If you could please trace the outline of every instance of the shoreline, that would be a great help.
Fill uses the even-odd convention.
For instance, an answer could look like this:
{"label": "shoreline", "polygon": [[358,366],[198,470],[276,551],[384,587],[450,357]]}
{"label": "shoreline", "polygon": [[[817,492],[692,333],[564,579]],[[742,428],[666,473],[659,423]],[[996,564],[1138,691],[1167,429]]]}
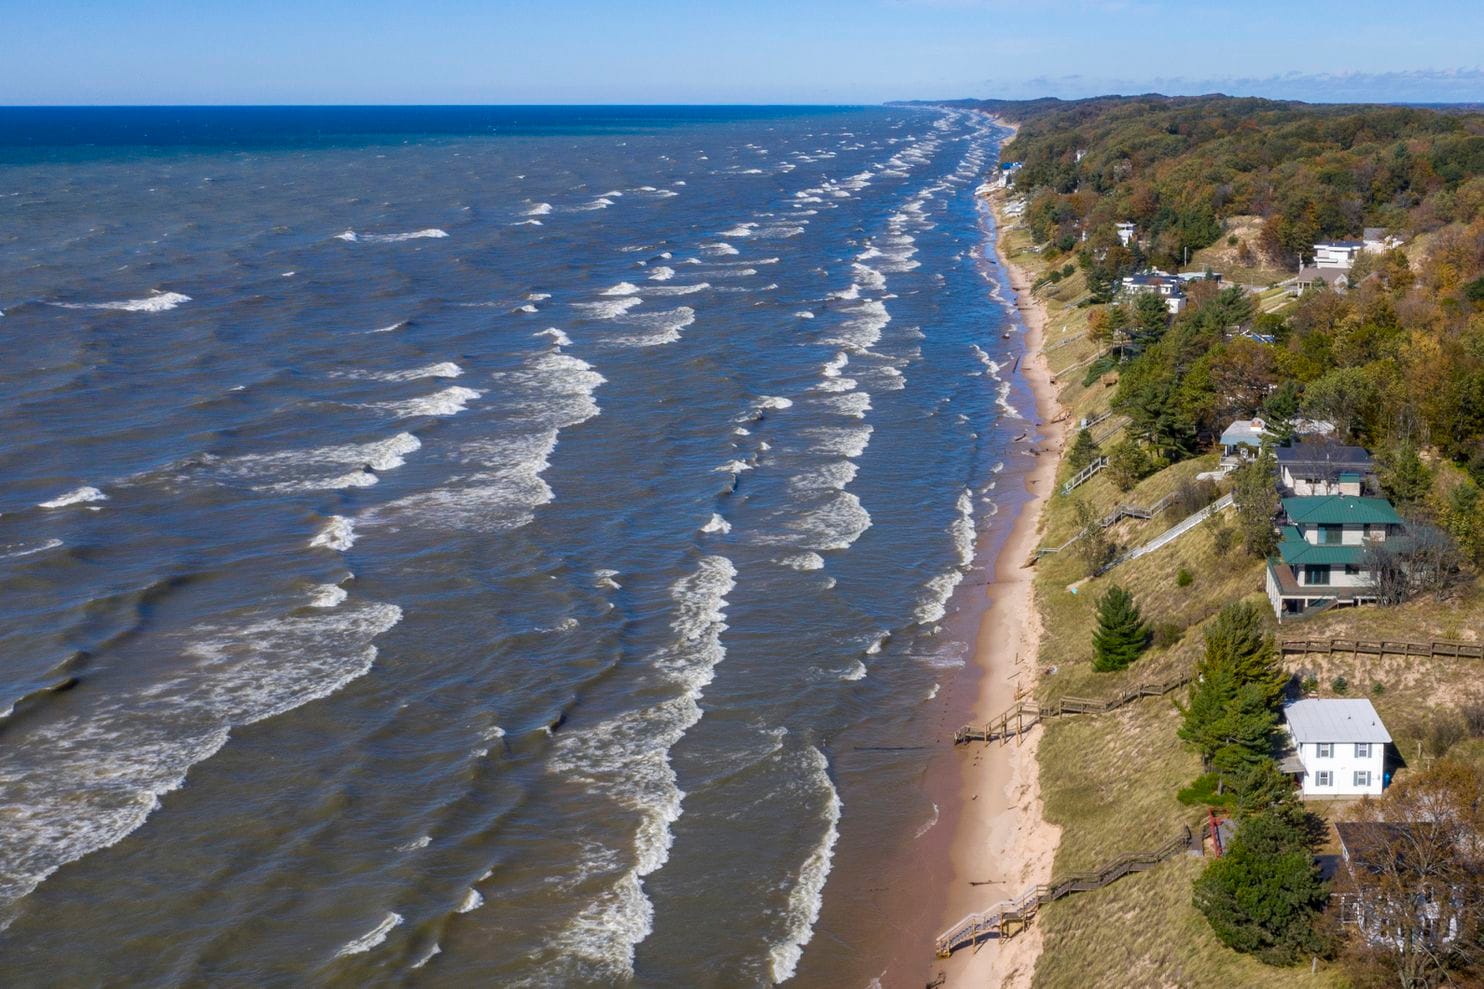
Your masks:
{"label": "shoreline", "polygon": [[[979,689],[972,705],[972,720],[985,721],[1034,691],[1039,673],[1040,620],[1034,594],[1034,570],[1026,564],[1037,545],[1045,503],[1054,489],[1056,472],[1068,438],[1067,420],[1057,421],[1062,412],[1043,347],[1047,320],[1046,308],[1030,295],[1030,279],[1006,258],[1000,235],[1002,217],[991,200],[995,252],[1026,330],[1022,373],[1034,397],[1039,460],[1023,475],[1027,496],[993,564],[993,578],[984,590],[989,602],[981,615],[973,649]],[[939,930],[1049,878],[1061,830],[1043,820],[1037,754],[1041,733],[1032,732],[1015,744],[984,746],[960,755],[959,810],[948,844],[951,874]],[[1034,926],[1010,940],[934,961],[928,977],[946,976],[945,985],[1029,986],[1041,945],[1040,929]]]}

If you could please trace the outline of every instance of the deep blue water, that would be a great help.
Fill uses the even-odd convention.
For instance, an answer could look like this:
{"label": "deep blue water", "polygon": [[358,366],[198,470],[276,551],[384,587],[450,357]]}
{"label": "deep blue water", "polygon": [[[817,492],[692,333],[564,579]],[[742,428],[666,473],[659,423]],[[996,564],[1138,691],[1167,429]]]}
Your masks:
{"label": "deep blue water", "polygon": [[855,743],[914,739],[945,715],[967,651],[951,620],[972,602],[975,542],[993,542],[1000,481],[1023,469],[1026,393],[1008,368],[1022,344],[984,258],[985,221],[973,191],[993,161],[998,130],[969,112],[855,108],[0,109],[0,339],[0,712],[0,814],[0,959],[9,985],[97,984],[434,985],[832,985],[878,974],[886,950],[846,883],[937,821],[920,751]]}

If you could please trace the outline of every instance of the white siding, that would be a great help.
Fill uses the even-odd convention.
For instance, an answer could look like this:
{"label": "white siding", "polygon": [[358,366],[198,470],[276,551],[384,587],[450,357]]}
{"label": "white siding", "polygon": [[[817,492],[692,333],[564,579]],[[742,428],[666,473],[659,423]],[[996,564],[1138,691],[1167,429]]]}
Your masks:
{"label": "white siding", "polygon": [[[1303,796],[1335,796],[1380,795],[1383,791],[1383,778],[1386,745],[1382,743],[1370,743],[1370,755],[1366,757],[1355,756],[1356,744],[1351,742],[1333,742],[1330,757],[1320,757],[1318,743],[1307,743],[1299,747],[1299,754],[1306,770],[1302,780]],[[1358,772],[1370,773],[1369,785],[1361,786],[1356,784],[1354,775]],[[1323,772],[1331,773],[1329,786],[1318,785],[1318,774]]]}

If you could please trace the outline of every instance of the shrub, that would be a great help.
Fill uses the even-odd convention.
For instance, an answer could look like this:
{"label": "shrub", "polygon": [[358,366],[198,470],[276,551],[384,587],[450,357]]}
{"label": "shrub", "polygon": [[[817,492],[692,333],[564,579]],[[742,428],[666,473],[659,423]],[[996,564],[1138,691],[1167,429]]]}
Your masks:
{"label": "shrub", "polygon": [[1235,798],[1232,791],[1216,792],[1221,784],[1221,777],[1214,772],[1202,774],[1190,784],[1177,792],[1177,799],[1180,803],[1191,806],[1203,806],[1228,807]]}
{"label": "shrub", "polygon": [[1186,568],[1182,567],[1177,571],[1176,580],[1176,586],[1183,588],[1188,587],[1193,583],[1194,579],[1193,574]]}
{"label": "shrub", "polygon": [[1154,467],[1148,455],[1138,443],[1128,438],[1114,445],[1108,453],[1108,471],[1111,478],[1120,491],[1129,491],[1144,477],[1151,473]]}
{"label": "shrub", "polygon": [[1386,689],[1384,684],[1379,681],[1374,681],[1370,692],[1375,696],[1380,696],[1384,694]]}
{"label": "shrub", "polygon": [[1467,730],[1470,736],[1475,738],[1484,737],[1484,704],[1478,703],[1470,703],[1462,706],[1460,710]]}
{"label": "shrub", "polygon": [[1219,498],[1219,488],[1210,480],[1195,481],[1187,479],[1181,482],[1174,491],[1168,510],[1177,518],[1182,519],[1201,510]]}
{"label": "shrub", "polygon": [[1319,688],[1319,683],[1316,677],[1312,675],[1309,675],[1304,677],[1301,683],[1301,690],[1306,695],[1316,694]]}
{"label": "shrub", "polygon": [[1239,238],[1234,234],[1227,237],[1226,244],[1230,247],[1236,247],[1239,242]]}
{"label": "shrub", "polygon": [[1157,648],[1167,648],[1179,642],[1184,633],[1184,628],[1176,622],[1162,622],[1155,626],[1153,637],[1153,645]]}
{"label": "shrub", "polygon": [[1437,757],[1443,756],[1456,744],[1465,738],[1468,730],[1465,720],[1460,714],[1451,710],[1440,710],[1435,712],[1429,723],[1426,744],[1430,754]]}
{"label": "shrub", "polygon": [[1212,531],[1214,549],[1220,555],[1225,555],[1233,548],[1237,534],[1233,527],[1223,524],[1218,524]]}
{"label": "shrub", "polygon": [[1333,678],[1330,685],[1333,692],[1342,695],[1347,693],[1349,688],[1348,681],[1342,674]]}

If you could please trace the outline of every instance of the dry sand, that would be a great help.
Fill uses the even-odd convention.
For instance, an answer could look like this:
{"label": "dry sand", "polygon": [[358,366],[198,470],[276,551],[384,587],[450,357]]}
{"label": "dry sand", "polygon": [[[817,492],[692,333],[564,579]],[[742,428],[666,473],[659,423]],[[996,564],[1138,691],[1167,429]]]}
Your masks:
{"label": "dry sand", "polygon": [[[1041,512],[1055,482],[1056,468],[1067,438],[1066,422],[1053,424],[1060,411],[1043,346],[1046,311],[1032,296],[1026,274],[1008,263],[1001,248],[998,259],[1009,276],[1027,330],[1026,355],[1021,368],[1035,395],[1040,430],[1038,463],[1026,476],[1029,496],[997,560],[994,580],[986,587],[990,603],[981,620],[974,656],[980,672],[980,691],[974,707],[975,721],[986,721],[1035,689],[1040,624],[1034,600],[1033,569],[1026,565],[1038,543]],[[1036,755],[1041,732],[1036,729],[1011,744],[977,744],[962,751],[962,806],[949,847],[953,872],[940,930],[967,916],[1049,880],[1060,829],[1043,821]],[[947,986],[1029,986],[1041,943],[1039,929],[1033,926],[1005,942],[992,941],[934,964],[929,978],[945,975]]]}

